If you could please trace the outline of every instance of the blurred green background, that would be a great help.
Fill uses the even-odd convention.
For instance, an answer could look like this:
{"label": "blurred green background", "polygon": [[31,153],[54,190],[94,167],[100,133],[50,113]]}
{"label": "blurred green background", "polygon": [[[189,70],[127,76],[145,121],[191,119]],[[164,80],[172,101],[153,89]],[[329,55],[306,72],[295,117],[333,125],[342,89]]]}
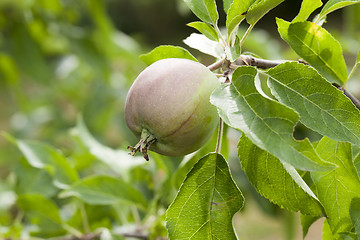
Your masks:
{"label": "blurred green background", "polygon": [[[197,20],[181,0],[0,0],[0,131],[21,139],[34,139],[49,143],[69,155],[75,151],[74,143],[70,137],[70,131],[76,124],[76,118],[80,113],[93,135],[107,146],[124,149],[137,141],[125,125],[123,113],[127,91],[139,72],[146,67],[139,59],[139,55],[146,53],[158,45],[178,45],[186,47],[182,41],[194,30],[185,24]],[[282,226],[287,222],[296,229],[298,219],[292,215],[288,215],[257,195],[239,169],[238,161],[234,158],[231,163],[236,179],[247,198],[243,218],[239,215],[238,223],[248,218],[248,229],[243,227],[239,230],[245,239],[279,239],[279,232],[283,235],[293,235],[293,230],[285,231]],[[271,59],[296,59],[296,55],[282,42],[276,30],[275,17],[291,20],[297,14],[302,0],[288,0],[264,17],[258,24],[245,44],[245,50],[253,52],[264,58]],[[341,41],[350,71],[360,46],[360,9],[358,4],[336,12],[330,15],[324,27]],[[21,154],[13,145],[0,136],[0,192],[11,181],[13,168],[18,162]],[[360,78],[358,71],[348,85],[348,89],[356,96],[360,97]],[[205,64],[209,64],[215,59],[188,48],[197,57]],[[263,224],[266,237],[253,226]],[[224,25],[225,19],[223,12],[220,8],[220,25]],[[238,140],[235,132],[233,140],[235,147]],[[216,1],[221,8],[222,1]],[[251,204],[252,199],[256,199],[255,204]]]}

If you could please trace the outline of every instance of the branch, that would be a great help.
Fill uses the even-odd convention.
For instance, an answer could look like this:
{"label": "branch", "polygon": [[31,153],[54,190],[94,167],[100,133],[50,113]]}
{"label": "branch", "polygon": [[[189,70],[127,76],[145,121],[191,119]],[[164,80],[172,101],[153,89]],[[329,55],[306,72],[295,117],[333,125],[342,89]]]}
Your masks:
{"label": "branch", "polygon": [[266,69],[274,67],[282,63],[287,62],[289,61],[285,60],[269,60],[261,59],[254,57],[250,55],[240,55],[242,56],[233,63],[236,66],[240,66],[244,65],[257,67],[262,69]]}

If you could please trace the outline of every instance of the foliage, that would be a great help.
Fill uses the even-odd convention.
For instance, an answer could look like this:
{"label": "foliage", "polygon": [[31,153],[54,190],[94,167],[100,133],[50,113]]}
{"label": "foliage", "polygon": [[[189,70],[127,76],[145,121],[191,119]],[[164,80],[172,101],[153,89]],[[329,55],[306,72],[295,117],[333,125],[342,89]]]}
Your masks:
{"label": "foliage", "polygon": [[[207,55],[215,62],[209,67],[222,83],[209,100],[217,108],[221,121],[211,140],[196,152],[183,157],[167,157],[151,152],[149,163],[139,156],[131,157],[125,148],[136,140],[126,128],[123,117],[125,95],[136,75],[144,66],[165,58],[185,58],[201,62],[199,58],[181,46],[163,45],[144,55],[140,44],[132,38],[116,30],[106,14],[104,3],[100,1],[4,1],[0,3],[0,48],[1,94],[12,99],[7,106],[0,102],[0,106],[12,117],[2,128],[6,148],[17,152],[11,154],[4,150],[0,150],[0,157],[12,159],[1,163],[8,170],[0,174],[0,237],[12,239],[48,238],[69,239],[125,239],[130,237],[148,239],[237,239],[237,233],[233,226],[233,217],[244,205],[249,194],[234,164],[243,171],[254,190],[272,203],[289,212],[300,212],[304,238],[313,222],[324,217],[323,239],[360,239],[360,104],[348,91],[356,76],[356,68],[360,65],[359,38],[350,43],[351,31],[345,37],[325,28],[327,15],[339,9],[354,9],[359,6],[360,0],[329,0],[323,7],[321,1],[303,0],[297,16],[291,21],[276,18],[277,33],[291,49],[287,54],[276,48],[276,43],[254,27],[265,15],[285,0],[222,0],[226,16],[225,27],[219,26],[220,15],[215,0],[184,0],[185,5],[201,20],[187,24],[201,33],[192,33],[183,43]],[[241,133],[238,144],[232,142],[231,133]],[[319,7],[318,13],[310,22],[309,17],[314,15]],[[100,143],[104,139],[111,139],[106,144]]]}

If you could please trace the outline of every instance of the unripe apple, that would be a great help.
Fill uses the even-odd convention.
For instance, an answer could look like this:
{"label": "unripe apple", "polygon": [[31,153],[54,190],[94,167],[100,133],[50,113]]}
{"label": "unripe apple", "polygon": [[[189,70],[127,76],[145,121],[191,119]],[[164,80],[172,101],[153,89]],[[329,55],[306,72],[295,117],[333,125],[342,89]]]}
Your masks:
{"label": "unripe apple", "polygon": [[208,140],[214,131],[219,119],[216,108],[210,102],[210,96],[213,91],[219,84],[217,77],[206,67],[200,63],[186,59],[169,58],[158,61],[147,67],[135,80],[128,93],[125,106],[125,117],[127,125],[136,136],[140,138],[139,143],[134,147],[129,147],[132,151],[133,156],[138,150],[143,153],[144,157],[148,160],[147,151],[149,149],[160,154],[170,156],[179,156],[188,154],[197,150]]}

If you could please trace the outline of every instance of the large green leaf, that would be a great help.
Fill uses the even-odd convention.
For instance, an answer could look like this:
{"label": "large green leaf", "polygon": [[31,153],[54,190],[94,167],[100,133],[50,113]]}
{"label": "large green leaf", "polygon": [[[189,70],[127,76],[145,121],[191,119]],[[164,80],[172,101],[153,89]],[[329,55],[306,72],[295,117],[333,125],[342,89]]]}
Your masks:
{"label": "large green leaf", "polygon": [[107,176],[95,176],[93,177],[89,177],[85,179],[80,180],[74,184],[68,189],[61,192],[60,197],[66,197],[75,196],[79,198],[83,201],[89,204],[107,205],[122,202],[130,204],[135,204],[140,207],[145,208],[146,204],[146,200],[140,192],[130,184],[120,179]]}
{"label": "large green leaf", "polygon": [[211,103],[217,107],[220,115],[228,125],[243,132],[252,142],[262,149],[267,151],[278,158],[283,162],[287,162],[297,168],[305,170],[314,170],[321,171],[331,167],[328,163],[322,161],[316,153],[308,139],[301,141],[296,141],[292,136],[293,129],[299,119],[298,114],[293,110],[275,101],[262,96],[256,89],[254,81],[257,71],[254,67],[243,66],[236,69],[233,75],[232,84],[224,84],[214,91],[211,97]]}
{"label": "large green leaf", "polygon": [[200,19],[205,22],[213,25],[217,25],[218,17],[218,12],[217,12],[215,0],[184,0],[184,1],[194,14]]}
{"label": "large green leaf", "polygon": [[329,82],[336,82],[341,85],[347,81],[347,70],[340,43],[328,32],[320,26],[311,22],[303,22],[289,23],[281,19],[277,19],[278,30],[281,36],[299,56],[320,72]]}
{"label": "large green leaf", "polygon": [[353,199],[352,199],[350,207],[350,216],[353,224],[355,228],[355,231],[357,235],[357,238],[360,239],[360,198],[355,198]]}
{"label": "large green leaf", "polygon": [[354,164],[357,170],[359,176],[360,178],[360,154],[359,154],[355,157],[354,162]]}
{"label": "large green leaf", "polygon": [[260,19],[268,12],[284,1],[285,0],[256,0],[254,4],[252,4],[246,15],[246,19],[249,24],[254,24]]}
{"label": "large green leaf", "polygon": [[170,239],[233,239],[237,239],[232,225],[232,219],[234,214],[243,207],[244,199],[240,191],[232,179],[227,162],[221,155],[215,153],[211,153],[199,160],[188,174],[175,199],[168,209],[166,215],[167,224],[166,225]]}
{"label": "large green leaf", "polygon": [[330,83],[323,78],[317,71],[310,67],[300,63],[294,62],[288,62],[277,66],[265,72],[270,76],[268,83],[274,96],[282,103],[294,109],[299,113],[301,122],[309,128],[333,139],[339,141],[347,141],[360,146],[360,112],[348,98],[340,91]]}
{"label": "large green leaf", "polygon": [[293,20],[292,22],[299,22],[306,21],[313,11],[322,6],[322,4],[323,4],[321,0],[303,0],[302,3],[299,13]]}
{"label": "large green leaf", "polygon": [[192,60],[197,62],[197,59],[190,53],[185,49],[181,47],[168,45],[162,45],[164,46],[159,46],[154,49],[150,52],[146,54],[141,55],[140,58],[143,61],[148,65],[150,65],[155,62],[162,59],[169,58],[183,58]]}
{"label": "large green leaf", "polygon": [[360,183],[358,175],[352,161],[351,145],[349,143],[337,142],[326,137],[324,137],[317,145],[316,150],[322,158],[337,165],[337,168],[326,172],[312,172],[311,176],[316,187],[317,196],[322,204],[328,217],[328,221],[332,231],[335,235],[337,233],[350,231],[353,227],[350,216],[350,206],[351,202],[354,197],[360,197]]}
{"label": "large green leaf", "polygon": [[228,36],[231,36],[234,31],[236,31],[236,30],[238,26],[242,21],[245,18],[246,12],[249,8],[256,0],[234,0],[231,5],[227,13],[226,24],[227,29],[228,33]]}
{"label": "large green leaf", "polygon": [[[304,214],[315,216],[322,215],[322,207],[314,194],[296,171],[292,171],[290,169],[286,169],[283,165],[277,158],[253,144],[244,134],[240,140],[238,147],[238,154],[241,165],[251,183],[259,193],[274,203],[291,211],[299,211]],[[288,173],[291,171],[291,175]]]}
{"label": "large green leaf", "polygon": [[70,164],[66,158],[56,149],[55,149],[49,145],[42,143],[33,141],[21,140],[15,139],[8,135],[6,135],[7,138],[14,143],[15,143],[26,159],[30,165],[36,168],[45,169],[53,178],[54,184],[59,188],[66,188],[74,182],[78,180],[78,175],[76,171]]}
{"label": "large green leaf", "polygon": [[58,208],[55,203],[41,195],[35,194],[27,194],[25,195],[19,195],[17,201],[19,208],[24,211],[25,215],[30,222],[35,225],[39,226],[39,231],[37,235],[45,238],[50,237],[58,236],[66,233],[63,227],[63,224]]}
{"label": "large green leaf", "polygon": [[323,17],[332,12],[336,10],[344,7],[350,5],[358,3],[360,3],[360,0],[329,0],[324,6],[321,10],[319,19],[323,18]]}

